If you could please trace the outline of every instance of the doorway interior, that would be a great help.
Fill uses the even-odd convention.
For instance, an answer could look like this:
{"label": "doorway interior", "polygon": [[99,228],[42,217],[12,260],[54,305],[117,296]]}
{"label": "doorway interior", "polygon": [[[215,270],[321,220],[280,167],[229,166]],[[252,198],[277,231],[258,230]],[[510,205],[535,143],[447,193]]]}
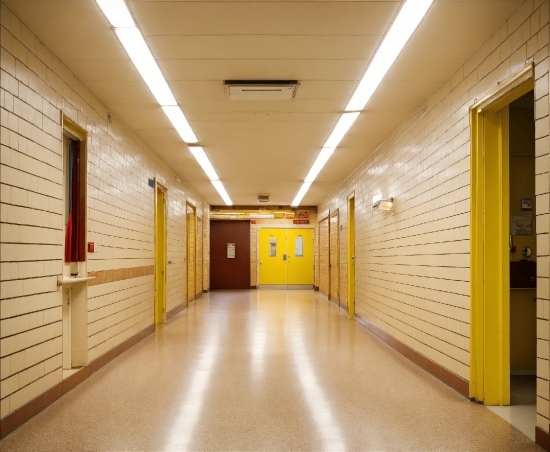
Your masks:
{"label": "doorway interior", "polygon": [[472,131],[471,240],[471,364],[470,397],[483,403],[534,440],[536,423],[536,223],[535,182],[535,136],[533,78],[532,67],[527,67],[511,81],[502,84],[498,91],[472,109],[471,120]]}
{"label": "doorway interior", "polygon": [[85,249],[87,229],[87,155],[86,143],[87,137],[85,130],[63,115],[63,198],[64,202],[63,217],[64,254],[62,275],[58,282],[58,286],[62,292],[61,298],[62,330],[62,357],[63,379],[67,378],[84,366],[88,365],[88,289],[86,281],[91,278],[87,278],[87,254]]}

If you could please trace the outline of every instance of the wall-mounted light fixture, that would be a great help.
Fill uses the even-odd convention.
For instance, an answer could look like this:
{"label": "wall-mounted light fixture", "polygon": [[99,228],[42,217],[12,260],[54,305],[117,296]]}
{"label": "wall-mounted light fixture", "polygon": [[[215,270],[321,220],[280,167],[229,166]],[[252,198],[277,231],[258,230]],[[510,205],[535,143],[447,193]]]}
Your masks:
{"label": "wall-mounted light fixture", "polygon": [[394,198],[392,197],[388,199],[383,199],[382,200],[380,196],[375,196],[373,199],[373,209],[383,211],[391,211],[393,207],[393,202]]}

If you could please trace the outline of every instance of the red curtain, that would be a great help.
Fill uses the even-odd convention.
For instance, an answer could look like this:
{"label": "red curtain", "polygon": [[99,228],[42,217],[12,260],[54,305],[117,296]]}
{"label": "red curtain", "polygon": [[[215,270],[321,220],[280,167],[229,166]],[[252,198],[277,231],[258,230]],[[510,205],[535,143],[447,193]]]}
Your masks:
{"label": "red curtain", "polygon": [[80,197],[81,193],[80,174],[80,142],[75,140],[70,140],[69,147],[69,167],[68,196],[69,212],[65,238],[65,262],[76,262],[84,260],[84,242],[83,219],[81,209],[81,201]]}

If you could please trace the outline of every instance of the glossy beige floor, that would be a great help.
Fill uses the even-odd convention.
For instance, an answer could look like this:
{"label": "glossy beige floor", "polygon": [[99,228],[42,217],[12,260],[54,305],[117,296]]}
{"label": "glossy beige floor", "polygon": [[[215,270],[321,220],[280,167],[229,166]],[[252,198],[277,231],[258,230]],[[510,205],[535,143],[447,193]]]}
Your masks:
{"label": "glossy beige floor", "polygon": [[96,373],[79,386],[0,442],[1,451],[46,450],[340,450],[365,451],[370,450],[529,451],[542,450],[516,429],[484,407],[471,403],[404,358],[317,293],[310,291],[266,291],[213,292],[179,314],[149,337]]}

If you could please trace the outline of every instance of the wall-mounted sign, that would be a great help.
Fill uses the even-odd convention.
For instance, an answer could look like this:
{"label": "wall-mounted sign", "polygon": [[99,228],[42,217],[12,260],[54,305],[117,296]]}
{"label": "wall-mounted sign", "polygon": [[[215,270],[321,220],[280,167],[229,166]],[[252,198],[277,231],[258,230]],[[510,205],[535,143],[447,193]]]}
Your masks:
{"label": "wall-mounted sign", "polygon": [[295,213],[285,213],[285,218],[287,219],[291,219],[295,218]]}
{"label": "wall-mounted sign", "polygon": [[251,220],[250,223],[253,224],[257,224],[257,221],[255,220]]}
{"label": "wall-mounted sign", "polygon": [[234,259],[235,257],[235,243],[227,243],[227,258],[230,259]]}
{"label": "wall-mounted sign", "polygon": [[533,215],[511,215],[511,235],[532,236],[532,225]]}
{"label": "wall-mounted sign", "polygon": [[305,210],[301,210],[297,212],[297,217],[300,219],[308,219],[309,217],[309,211]]}
{"label": "wall-mounted sign", "polygon": [[293,220],[293,224],[310,224],[309,221],[310,220],[303,219],[299,219],[297,220]]}
{"label": "wall-mounted sign", "polygon": [[532,210],[532,198],[521,198],[521,209],[524,210]]}

